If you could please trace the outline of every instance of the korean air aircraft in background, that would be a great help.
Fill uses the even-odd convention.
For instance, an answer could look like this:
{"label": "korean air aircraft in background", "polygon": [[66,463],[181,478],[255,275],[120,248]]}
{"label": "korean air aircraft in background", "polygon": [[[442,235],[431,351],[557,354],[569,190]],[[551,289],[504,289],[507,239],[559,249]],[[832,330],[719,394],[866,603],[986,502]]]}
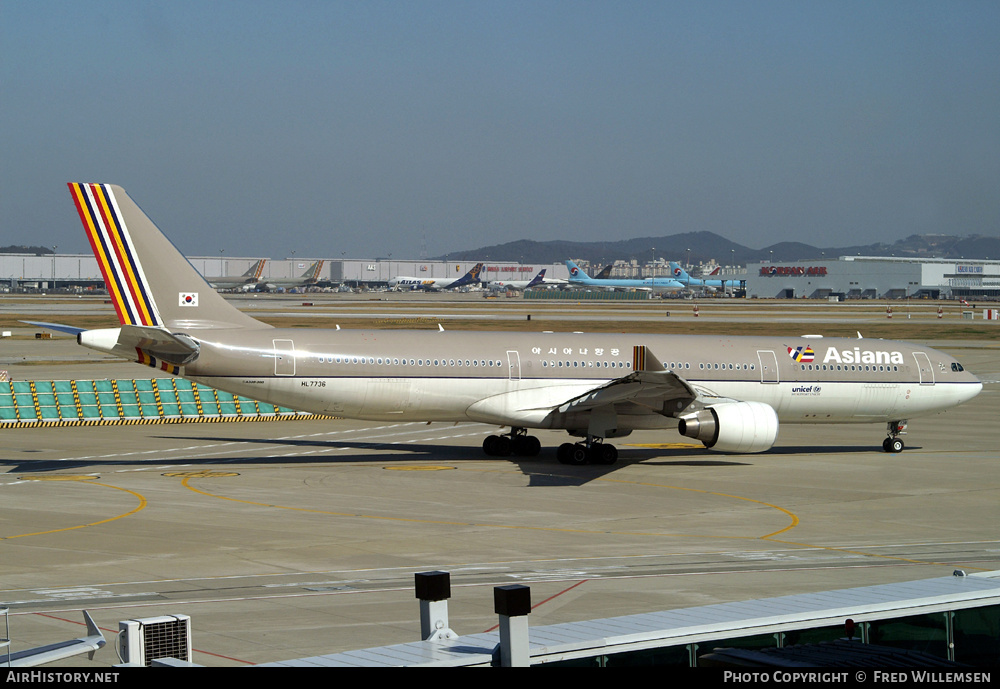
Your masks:
{"label": "korean air aircraft in background", "polygon": [[741,288],[739,280],[704,279],[691,277],[677,262],[670,262],[669,264],[674,278],[686,286],[693,289],[701,288],[716,291],[714,290],[734,291]]}
{"label": "korean air aircraft in background", "polygon": [[883,449],[898,453],[907,419],[943,412],[977,396],[983,385],[953,357],[928,347],[884,340],[822,338],[612,333],[384,331],[271,327],[234,308],[207,283],[119,186],[75,183],[68,185],[119,317],[120,327],[90,330],[61,326],[57,329],[75,333],[80,344],[226,391],[309,412],[380,421],[475,422],[510,428],[509,432],[487,436],[482,447],[489,456],[537,455],[541,442],[528,429],[561,429],[583,440],[560,445],[556,456],[565,463],[614,463],[618,450],[606,441],[642,429],[679,433],[717,451],[744,453],[767,451],[776,440],[780,423],[884,423],[887,429]]}
{"label": "korean air aircraft in background", "polygon": [[569,285],[589,287],[600,289],[617,290],[625,290],[629,289],[643,291],[648,291],[656,293],[681,291],[685,289],[684,285],[678,281],[671,278],[622,279],[618,278],[596,279],[590,277],[570,259],[565,262],[569,272]]}

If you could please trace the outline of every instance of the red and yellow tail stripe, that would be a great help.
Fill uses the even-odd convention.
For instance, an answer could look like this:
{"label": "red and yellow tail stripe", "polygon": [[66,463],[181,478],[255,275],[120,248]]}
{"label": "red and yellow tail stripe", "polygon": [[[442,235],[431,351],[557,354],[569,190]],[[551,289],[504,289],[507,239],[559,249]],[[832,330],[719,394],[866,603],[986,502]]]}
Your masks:
{"label": "red and yellow tail stripe", "polygon": [[148,283],[138,260],[122,215],[110,186],[98,184],[69,183],[69,187],[118,315],[121,324],[153,326],[161,325]]}

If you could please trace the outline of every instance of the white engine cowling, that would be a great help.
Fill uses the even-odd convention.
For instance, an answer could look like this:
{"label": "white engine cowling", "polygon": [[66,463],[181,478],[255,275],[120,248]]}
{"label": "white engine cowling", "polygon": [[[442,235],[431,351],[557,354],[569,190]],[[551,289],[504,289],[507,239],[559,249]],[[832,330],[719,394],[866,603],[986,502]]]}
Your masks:
{"label": "white engine cowling", "polygon": [[754,453],[768,450],[775,442],[778,430],[778,418],[773,408],[766,404],[758,402],[735,402],[715,405],[693,414],[680,417],[677,429],[682,435],[699,440],[708,448],[721,452]]}

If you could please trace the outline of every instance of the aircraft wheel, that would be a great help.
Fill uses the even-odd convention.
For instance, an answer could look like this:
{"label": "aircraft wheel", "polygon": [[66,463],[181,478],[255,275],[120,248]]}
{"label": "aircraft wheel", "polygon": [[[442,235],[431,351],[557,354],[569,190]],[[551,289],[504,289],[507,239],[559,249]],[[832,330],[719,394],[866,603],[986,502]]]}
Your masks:
{"label": "aircraft wheel", "polygon": [[562,443],[557,450],[557,458],[560,463],[565,464],[570,464],[570,454],[576,446],[571,443]]}
{"label": "aircraft wheel", "polygon": [[610,465],[615,463],[618,458],[618,452],[614,445],[602,443],[593,446],[592,449],[594,452],[594,461],[599,464]]}
{"label": "aircraft wheel", "polygon": [[586,447],[578,444],[572,444],[567,454],[567,463],[576,466],[585,465],[588,460],[588,452]]}
{"label": "aircraft wheel", "polygon": [[537,456],[542,448],[540,442],[535,436],[517,436],[512,442],[512,453],[519,456],[532,457]]}
{"label": "aircraft wheel", "polygon": [[558,461],[563,464],[576,465],[582,465],[587,463],[588,455],[586,447],[577,444],[569,443],[564,443],[558,447],[557,455]]}
{"label": "aircraft wheel", "polygon": [[508,456],[511,454],[512,446],[511,440],[508,436],[500,435],[496,437],[496,442],[494,446],[494,456]]}
{"label": "aircraft wheel", "polygon": [[888,437],[883,442],[882,446],[884,451],[890,453],[900,453],[904,448],[904,442],[899,438],[894,438]]}
{"label": "aircraft wheel", "polygon": [[509,456],[511,449],[511,443],[509,438],[505,436],[491,435],[485,438],[483,442],[483,449],[486,454],[490,456]]}

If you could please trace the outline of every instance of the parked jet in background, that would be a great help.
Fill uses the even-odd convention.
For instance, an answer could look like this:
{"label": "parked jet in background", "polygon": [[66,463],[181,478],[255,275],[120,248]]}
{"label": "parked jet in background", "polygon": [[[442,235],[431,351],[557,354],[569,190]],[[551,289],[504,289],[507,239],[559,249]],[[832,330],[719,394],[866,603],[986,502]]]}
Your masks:
{"label": "parked jet in background", "polygon": [[712,291],[720,290],[729,291],[734,291],[741,288],[739,280],[705,279],[692,277],[676,262],[670,262],[671,271],[674,278],[688,287],[694,289],[702,288]]}
{"label": "parked jet in background", "polygon": [[478,263],[461,278],[425,278],[402,276],[397,276],[390,279],[388,285],[390,289],[411,290],[436,290],[449,289],[480,284],[480,277],[483,267],[483,263]]}
{"label": "parked jet in background", "polygon": [[239,276],[227,276],[207,277],[205,278],[212,287],[224,289],[233,289],[237,288],[246,289],[255,289],[260,280],[266,260],[267,259],[260,259],[253,264],[246,272]]}
{"label": "parked jet in background", "polygon": [[521,291],[535,287],[541,287],[544,283],[546,269],[543,269],[530,280],[495,280],[484,283],[487,288],[492,291],[502,291],[506,290],[515,291]]}
{"label": "parked jet in background", "polygon": [[240,311],[213,290],[120,187],[101,184],[70,184],[70,189],[120,321],[121,327],[91,330],[61,326],[86,346],[232,393],[304,411],[377,421],[472,422],[510,427],[510,433],[487,436],[482,446],[487,455],[537,455],[541,444],[527,429],[561,429],[585,441],[560,445],[557,457],[565,463],[615,462],[618,451],[603,439],[626,436],[636,429],[674,430],[717,451],[744,453],[765,451],[774,444],[781,423],[886,423],[885,451],[900,452],[907,418],[940,412],[974,398],[983,385],[952,356],[923,346],[883,340],[715,335],[660,335],[628,333],[393,331],[271,327]]}
{"label": "parked jet in background", "polygon": [[571,260],[567,260],[565,264],[569,270],[569,285],[574,286],[580,286],[591,287],[600,289],[623,290],[629,289],[643,291],[649,291],[657,293],[683,291],[685,286],[672,278],[614,279],[605,279],[597,280],[589,276]]}
{"label": "parked jet in background", "polygon": [[311,286],[320,282],[322,268],[325,262],[324,260],[318,260],[311,264],[301,276],[284,278],[271,278],[261,281],[257,285],[257,289],[263,291],[275,291],[280,289]]}

